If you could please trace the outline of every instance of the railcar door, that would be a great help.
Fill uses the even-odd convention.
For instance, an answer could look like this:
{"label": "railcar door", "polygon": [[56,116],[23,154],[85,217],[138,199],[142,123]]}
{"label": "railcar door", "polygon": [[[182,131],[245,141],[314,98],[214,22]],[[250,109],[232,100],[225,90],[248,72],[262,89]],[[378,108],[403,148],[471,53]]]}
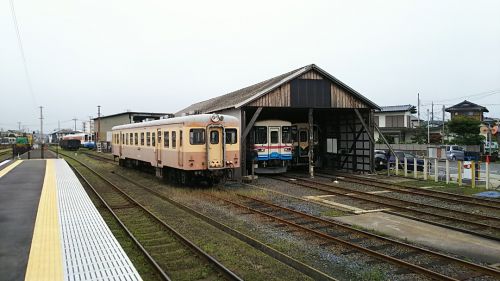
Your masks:
{"label": "railcar door", "polygon": [[156,153],[157,166],[162,166],[162,133],[161,129],[157,129],[157,137],[155,153]]}
{"label": "railcar door", "polygon": [[268,131],[269,138],[268,157],[270,160],[273,159],[280,159],[280,154],[281,156],[283,147],[282,149],[280,138],[280,127],[269,127],[269,133]]}
{"label": "railcar door", "polygon": [[207,151],[207,160],[209,169],[214,168],[224,168],[224,154],[223,147],[224,143],[222,127],[209,127],[207,131],[208,136]]}

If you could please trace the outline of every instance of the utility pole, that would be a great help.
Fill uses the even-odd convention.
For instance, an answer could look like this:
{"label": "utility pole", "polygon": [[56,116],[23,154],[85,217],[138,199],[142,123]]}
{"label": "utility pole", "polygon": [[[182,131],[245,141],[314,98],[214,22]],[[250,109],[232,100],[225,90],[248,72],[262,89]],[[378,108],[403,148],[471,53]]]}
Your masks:
{"label": "utility pole", "polygon": [[431,107],[432,111],[431,116],[431,123],[434,123],[434,105],[432,100]]}
{"label": "utility pole", "polygon": [[96,150],[97,148],[97,141],[99,141],[100,133],[100,110],[101,106],[100,105],[96,106],[98,107],[98,126],[96,136]]}
{"label": "utility pole", "polygon": [[421,126],[420,115],[420,97],[418,92],[417,97],[418,97],[417,100],[417,105],[418,103],[417,108],[418,106],[417,112],[418,124],[419,128]]}
{"label": "utility pole", "polygon": [[76,124],[77,118],[76,117],[72,119],[74,122],[74,130],[76,133]]}
{"label": "utility pole", "polygon": [[87,132],[86,131],[86,123],[87,122],[83,121],[82,122],[83,133]]}
{"label": "utility pole", "polygon": [[40,128],[41,146],[41,159],[44,159],[44,143],[43,126],[43,108],[44,107],[40,106]]}
{"label": "utility pole", "polygon": [[430,118],[429,109],[427,109],[427,132],[428,144],[430,144],[430,121],[429,123]]}
{"label": "utility pole", "polygon": [[18,124],[18,130],[21,131],[21,122],[17,122]]}
{"label": "utility pole", "polygon": [[445,107],[443,104],[442,109],[442,127],[443,133],[442,142],[444,145],[445,133]]}

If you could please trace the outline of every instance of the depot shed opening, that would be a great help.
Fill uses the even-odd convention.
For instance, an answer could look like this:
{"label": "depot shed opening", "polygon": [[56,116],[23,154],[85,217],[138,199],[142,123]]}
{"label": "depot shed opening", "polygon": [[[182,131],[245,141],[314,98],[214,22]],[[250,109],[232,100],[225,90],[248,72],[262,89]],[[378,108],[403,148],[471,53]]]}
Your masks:
{"label": "depot shed opening", "polygon": [[230,115],[240,119],[241,168],[234,174],[239,178],[249,174],[255,159],[251,152],[253,140],[250,136],[255,123],[264,120],[285,120],[295,124],[295,136],[298,142],[301,136],[299,130],[307,131],[301,135],[307,137],[307,141],[310,145],[307,151],[294,151],[293,166],[306,166],[312,176],[315,169],[348,172],[373,172],[374,135],[373,112],[380,109],[376,104],[316,65],[311,64],[264,81],[218,97],[196,103],[176,113],[177,116],[205,113],[216,113]]}

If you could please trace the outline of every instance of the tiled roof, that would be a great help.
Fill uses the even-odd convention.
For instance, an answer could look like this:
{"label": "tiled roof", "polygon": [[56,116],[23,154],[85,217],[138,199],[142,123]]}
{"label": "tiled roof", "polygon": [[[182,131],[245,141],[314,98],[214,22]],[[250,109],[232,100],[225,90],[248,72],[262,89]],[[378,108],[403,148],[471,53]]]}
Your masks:
{"label": "tiled roof", "polygon": [[335,83],[339,85],[350,93],[363,101],[373,108],[379,108],[376,104],[369,100],[365,97],[315,65],[311,64],[291,71],[253,85],[238,90],[230,93],[207,100],[193,104],[183,109],[176,113],[176,117],[183,114],[204,113],[210,113],[229,108],[238,108],[252,101],[285,83],[313,69],[324,75]]}
{"label": "tiled roof", "polygon": [[385,106],[381,106],[380,108],[380,112],[395,112],[406,111],[410,111],[413,113],[415,110],[415,106],[408,104],[406,105],[401,105]]}
{"label": "tiled roof", "polygon": [[465,100],[462,102],[452,106],[445,109],[445,111],[449,112],[462,111],[474,111],[489,112],[487,108],[471,102],[466,100]]}

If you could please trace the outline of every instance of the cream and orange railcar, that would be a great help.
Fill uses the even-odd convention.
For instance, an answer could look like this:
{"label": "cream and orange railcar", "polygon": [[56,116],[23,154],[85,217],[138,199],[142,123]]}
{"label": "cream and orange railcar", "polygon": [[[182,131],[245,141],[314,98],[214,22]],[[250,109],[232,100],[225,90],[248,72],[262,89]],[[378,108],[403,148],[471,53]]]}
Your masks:
{"label": "cream and orange railcar", "polygon": [[240,167],[239,136],[239,120],[233,116],[213,114],[201,114],[116,126],[112,128],[112,152],[122,166],[151,166],[156,168],[157,175],[182,183],[186,183],[196,179],[203,179],[209,182],[217,182],[231,175],[234,168]]}

